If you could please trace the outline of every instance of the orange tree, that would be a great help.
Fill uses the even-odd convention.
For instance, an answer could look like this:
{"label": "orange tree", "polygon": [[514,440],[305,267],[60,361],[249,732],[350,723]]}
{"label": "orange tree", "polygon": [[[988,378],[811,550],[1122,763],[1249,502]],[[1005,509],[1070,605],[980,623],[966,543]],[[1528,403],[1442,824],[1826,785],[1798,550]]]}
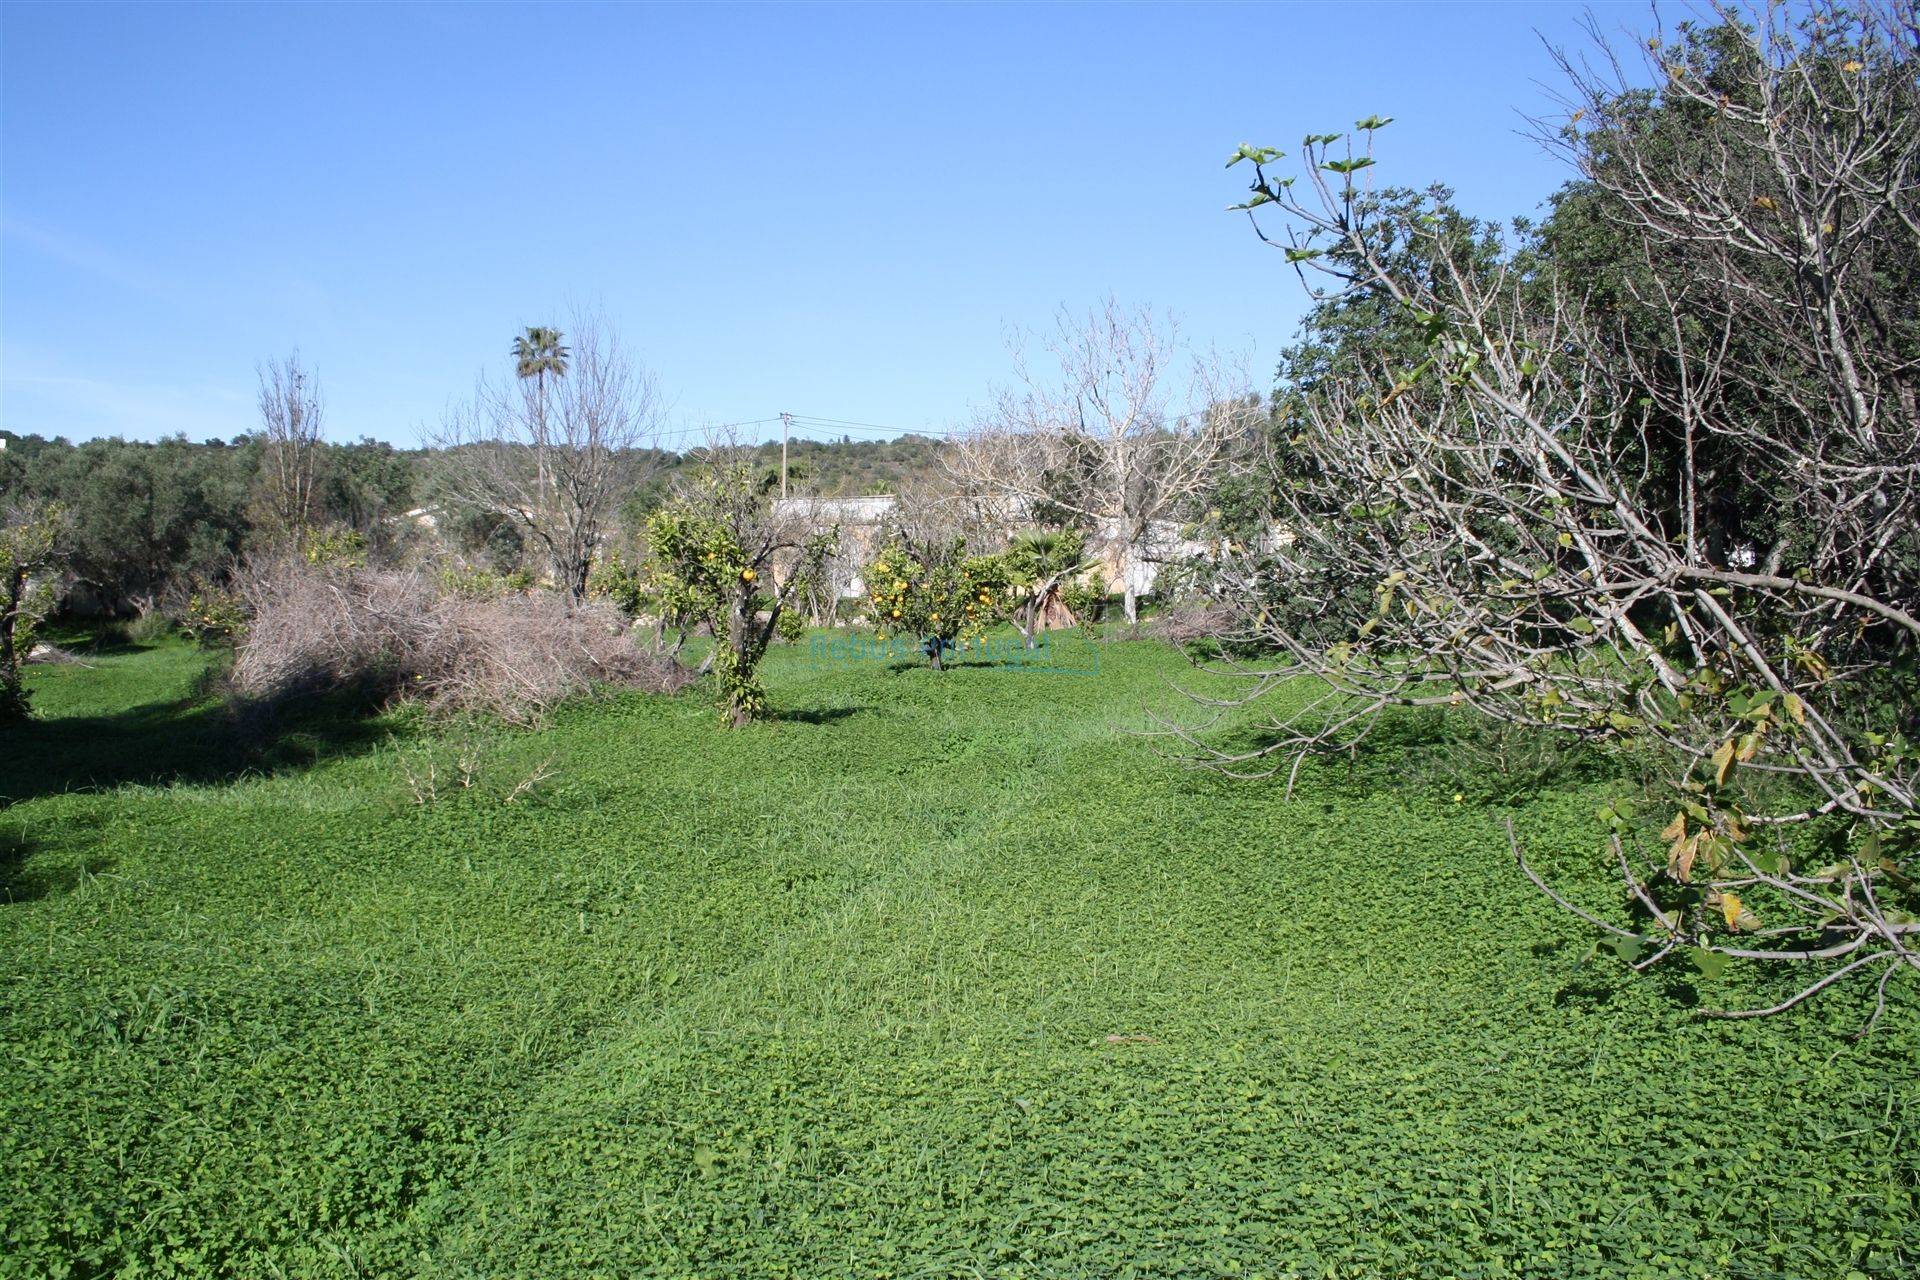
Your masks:
{"label": "orange tree", "polygon": [[756,675],[758,665],[775,635],[788,633],[799,615],[787,615],[801,577],[790,573],[784,585],[775,581],[775,558],[800,549],[809,532],[803,520],[773,510],[768,481],[740,450],[717,450],[693,486],[648,519],[649,577],[666,614],[707,625],[715,640],[709,662],[720,684],[726,721],[736,728],[766,714],[766,694]]}
{"label": "orange tree", "polygon": [[884,543],[863,574],[880,641],[896,637],[916,637],[933,670],[943,670],[945,656],[972,646],[989,624],[1004,616],[1009,606],[1009,571],[1001,556],[968,556],[964,538],[917,540],[897,532]]}

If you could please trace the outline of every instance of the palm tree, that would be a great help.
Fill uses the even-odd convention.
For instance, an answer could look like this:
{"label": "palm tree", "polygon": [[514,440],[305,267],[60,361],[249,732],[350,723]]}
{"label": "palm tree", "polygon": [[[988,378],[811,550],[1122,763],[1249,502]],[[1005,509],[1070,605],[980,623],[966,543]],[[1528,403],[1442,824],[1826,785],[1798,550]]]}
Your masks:
{"label": "palm tree", "polygon": [[516,375],[521,378],[536,377],[543,394],[545,376],[549,373],[559,376],[566,374],[569,351],[562,343],[563,334],[558,330],[545,326],[532,326],[515,339],[512,353],[516,360]]}
{"label": "palm tree", "polygon": [[567,373],[569,350],[562,343],[563,333],[549,326],[531,326],[514,340],[512,353],[516,361],[516,375],[521,379],[534,378],[536,383],[534,415],[537,479],[537,500],[544,509],[548,485],[546,452],[547,440],[545,427],[546,399],[545,384],[548,373],[560,378]]}

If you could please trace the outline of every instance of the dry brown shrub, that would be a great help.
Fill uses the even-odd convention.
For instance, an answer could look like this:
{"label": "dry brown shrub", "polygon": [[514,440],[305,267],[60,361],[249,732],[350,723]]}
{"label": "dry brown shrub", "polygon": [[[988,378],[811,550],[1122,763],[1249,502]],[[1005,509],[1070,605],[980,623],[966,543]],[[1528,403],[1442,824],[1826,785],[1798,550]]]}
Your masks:
{"label": "dry brown shrub", "polygon": [[1239,620],[1231,607],[1219,602],[1201,599],[1190,599],[1177,604],[1163,614],[1148,620],[1143,629],[1145,633],[1178,646],[1182,646],[1228,633]]}
{"label": "dry brown shrub", "polygon": [[424,572],[312,566],[295,559],[279,559],[245,569],[237,585],[251,615],[228,680],[234,693],[249,700],[272,702],[303,693],[350,688],[386,700],[415,699],[440,712],[489,712],[515,723],[536,723],[552,707],[601,683],[653,692],[672,692],[694,677],[671,658],[641,651],[632,641],[625,617],[609,604],[571,608],[558,596],[542,592],[476,599],[447,594]]}

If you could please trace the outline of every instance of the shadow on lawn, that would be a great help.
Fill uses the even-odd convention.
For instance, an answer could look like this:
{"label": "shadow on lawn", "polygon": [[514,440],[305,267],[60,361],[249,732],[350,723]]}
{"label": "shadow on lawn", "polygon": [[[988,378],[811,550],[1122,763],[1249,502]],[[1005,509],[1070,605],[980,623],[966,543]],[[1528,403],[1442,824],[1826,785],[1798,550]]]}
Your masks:
{"label": "shadow on lawn", "polygon": [[819,725],[832,724],[873,708],[865,705],[838,707],[799,711],[783,711],[775,713],[775,719],[782,722]]}
{"label": "shadow on lawn", "polygon": [[[28,860],[40,846],[25,833],[22,825],[9,830],[0,829],[0,910],[12,903],[28,902],[72,890],[84,877],[112,870],[114,859],[104,855],[56,865],[39,864],[29,869]],[[99,818],[65,819],[61,825],[69,834],[75,830],[98,830],[103,824]]]}
{"label": "shadow on lawn", "polygon": [[[204,696],[153,702],[108,715],[34,719],[0,728],[0,758],[8,762],[0,777],[0,810],[35,797],[71,792],[109,790],[120,786],[213,783],[311,766],[323,758],[371,749],[386,733],[368,719],[373,707],[363,695],[345,693],[292,706],[232,705]],[[0,843],[0,858],[19,859]]]}
{"label": "shadow on lawn", "polygon": [[24,865],[34,846],[21,829],[0,829],[0,907],[9,902],[30,900],[43,896],[52,887],[43,883],[40,877],[23,874]]}

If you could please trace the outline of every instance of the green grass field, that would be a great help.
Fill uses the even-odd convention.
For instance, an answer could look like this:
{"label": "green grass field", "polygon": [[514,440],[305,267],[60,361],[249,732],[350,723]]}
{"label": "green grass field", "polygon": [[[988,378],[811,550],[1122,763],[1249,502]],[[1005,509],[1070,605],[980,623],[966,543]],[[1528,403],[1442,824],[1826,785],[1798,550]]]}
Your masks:
{"label": "green grass field", "polygon": [[1871,993],[1848,991],[1770,1021],[1703,1022],[1688,1010],[1765,993],[1740,969],[1694,988],[1589,959],[1590,934],[1517,876],[1499,824],[1508,815],[1541,861],[1593,903],[1613,901],[1593,816],[1603,783],[1544,792],[1511,809],[1464,802],[1392,756],[1308,768],[1297,795],[1181,768],[1136,735],[1144,708],[1178,709],[1184,659],[1145,641],[1102,644],[1098,675],[809,663],[803,648],[776,650],[767,677],[780,722],[726,732],[703,691],[573,705],[539,733],[321,714],[241,735],[194,692],[204,659],[182,644],[111,650],[33,676],[39,723],[0,734],[0,973],[0,1274],[26,1276],[1073,1276],[1901,1276],[1920,1268],[1920,1003],[1904,988],[1874,1034],[1855,1042]]}

